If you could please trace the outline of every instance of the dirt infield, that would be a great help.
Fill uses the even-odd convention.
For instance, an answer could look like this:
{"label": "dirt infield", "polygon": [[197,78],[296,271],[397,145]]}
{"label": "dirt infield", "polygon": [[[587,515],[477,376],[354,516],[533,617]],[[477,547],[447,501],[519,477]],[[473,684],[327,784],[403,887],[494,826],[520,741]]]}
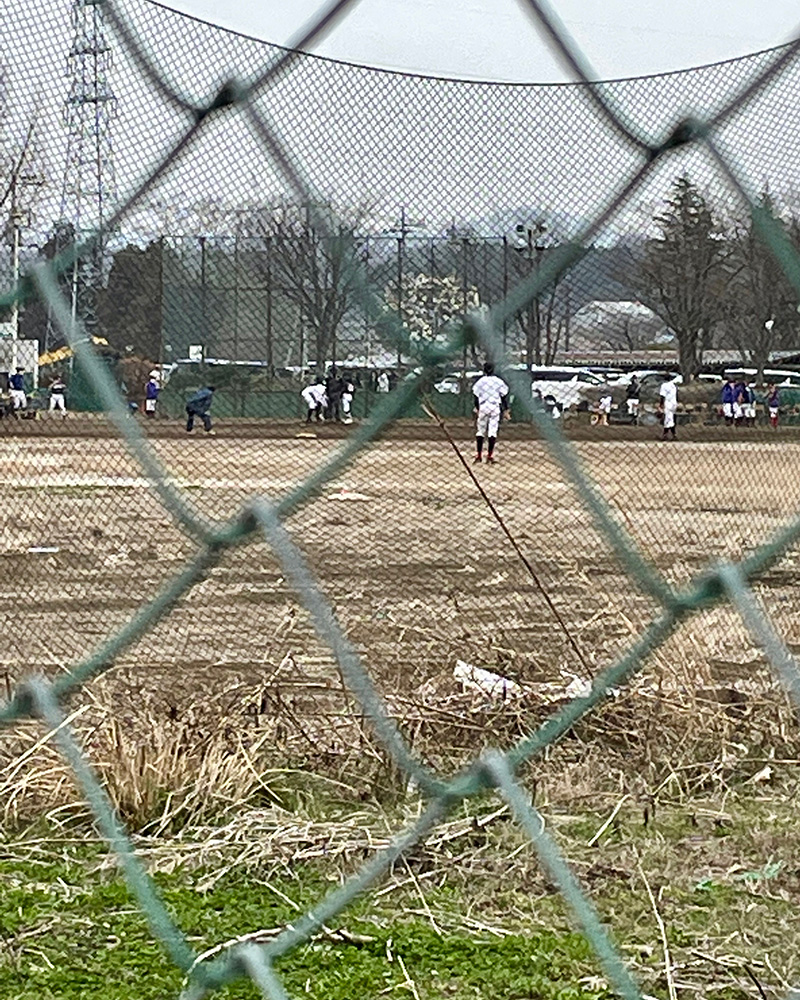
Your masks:
{"label": "dirt infield", "polygon": [[[70,413],[65,421],[60,415],[40,412],[35,419],[0,419],[0,439],[59,438],[88,438],[117,439],[119,433],[104,414]],[[330,422],[315,424],[308,428],[298,420],[231,418],[214,418],[215,436],[236,440],[259,439],[294,439],[301,431],[310,430],[322,440],[339,440],[349,437],[354,426]],[[680,440],[727,443],[739,440],[751,442],[800,441],[800,425],[782,425],[776,431],[763,422],[752,428],[730,428],[720,418],[682,424],[677,428]],[[576,441],[653,441],[659,439],[662,429],[656,424],[634,426],[623,422],[602,427],[591,424],[588,414],[570,414],[562,425],[567,437]],[[402,419],[389,425],[380,432],[381,440],[442,440],[441,431],[432,420]],[[160,417],[152,421],[140,417],[132,418],[148,438],[182,440],[187,438],[184,421]],[[503,423],[502,436],[504,440],[539,440],[540,436],[530,422]],[[447,426],[458,440],[470,440],[474,433],[473,421],[462,418],[447,418]],[[202,426],[198,425],[192,434],[196,437],[203,436]]]}
{"label": "dirt infield", "polygon": [[[290,527],[347,630],[385,691],[413,688],[452,668],[457,658],[526,678],[585,672],[534,581],[525,570],[448,444],[441,437],[430,440],[386,440],[374,446],[290,521]],[[106,437],[10,436],[0,439],[0,490],[5,514],[2,541],[3,670],[10,681],[30,672],[53,672],[79,660],[122,625],[180,569],[195,547],[161,508],[149,485],[118,441]],[[739,557],[759,544],[800,506],[794,467],[800,459],[800,444],[788,441],[656,442],[650,440],[578,442],[577,453],[622,523],[672,583],[684,583],[710,559]],[[263,542],[230,553],[158,628],[123,655],[119,672],[170,701],[190,688],[237,678],[258,685],[266,675],[308,668],[312,676],[336,677],[330,653],[318,644]],[[477,466],[477,473],[592,668],[605,664],[650,620],[656,608],[620,570],[559,468],[540,442],[504,437],[496,467]],[[228,518],[252,495],[281,497],[335,451],[336,440],[278,437],[271,440],[194,436],[177,442],[168,436],[152,444],[196,508],[215,518]],[[795,641],[794,559],[789,557],[766,581],[770,602]],[[728,645],[735,661],[743,638],[734,628]],[[728,655],[722,634],[714,656]]]}

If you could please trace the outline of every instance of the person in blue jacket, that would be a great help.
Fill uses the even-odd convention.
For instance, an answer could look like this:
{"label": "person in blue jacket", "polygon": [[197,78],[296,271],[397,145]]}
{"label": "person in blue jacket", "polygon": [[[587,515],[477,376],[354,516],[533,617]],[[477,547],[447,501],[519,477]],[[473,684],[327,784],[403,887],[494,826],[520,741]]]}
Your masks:
{"label": "person in blue jacket", "polygon": [[157,404],[160,391],[160,385],[155,372],[151,372],[150,376],[145,386],[145,413],[148,418],[155,418],[156,414]]}
{"label": "person in blue jacket", "polygon": [[213,433],[210,412],[215,386],[207,386],[200,389],[189,398],[186,407],[187,419],[186,430],[190,433],[193,429],[195,417],[200,417],[203,422],[204,428],[207,433]]}
{"label": "person in blue jacket", "polygon": [[732,425],[734,421],[734,406],[737,401],[737,396],[735,380],[733,375],[729,375],[723,388],[721,397],[723,414],[726,424]]}
{"label": "person in blue jacket", "polygon": [[15,373],[9,376],[8,380],[9,386],[9,392],[13,407],[14,415],[16,418],[18,410],[25,410],[27,407],[27,397],[25,391],[25,387],[24,368],[18,367]]}

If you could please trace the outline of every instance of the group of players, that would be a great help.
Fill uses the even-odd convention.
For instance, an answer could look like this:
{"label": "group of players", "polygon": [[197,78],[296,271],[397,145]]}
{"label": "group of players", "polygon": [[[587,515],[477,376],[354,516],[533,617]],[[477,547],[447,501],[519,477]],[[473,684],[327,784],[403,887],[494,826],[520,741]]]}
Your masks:
{"label": "group of players", "polygon": [[[485,462],[494,465],[496,445],[501,419],[510,417],[509,388],[505,381],[494,373],[494,365],[488,361],[483,367],[483,372],[473,385],[472,390],[476,428],[476,451],[473,462],[480,463],[484,460],[484,443],[486,447]],[[330,420],[352,423],[352,404],[357,385],[349,372],[341,376],[332,369],[326,377],[321,376],[302,390],[301,395],[307,410],[306,422]],[[755,396],[752,388],[743,382],[737,382],[731,375],[722,390],[722,410],[726,423],[738,425],[755,423]],[[186,403],[186,432],[192,432],[196,418],[200,418],[207,433],[214,433],[210,413],[215,386],[202,386]],[[674,439],[677,407],[677,385],[671,377],[665,377],[659,391],[659,409],[662,415],[663,436]],[[8,380],[12,412],[15,416],[27,408],[24,369],[18,367]],[[145,415],[151,418],[155,416],[160,389],[159,372],[152,371],[145,386]],[[50,385],[49,411],[59,411],[66,417],[65,393],[67,384],[57,376]],[[777,387],[769,385],[767,403],[771,426],[777,427],[780,400]],[[634,379],[627,393],[628,411],[635,423],[638,416],[639,388]],[[381,372],[376,381],[377,392],[388,392],[390,387],[387,373]]]}
{"label": "group of players", "polygon": [[[736,426],[754,426],[756,419],[756,397],[754,384],[749,384],[731,374],[727,379],[721,393],[722,413],[726,424]],[[766,402],[770,424],[773,428],[777,428],[780,408],[780,395],[777,386],[770,384],[767,388]]]}
{"label": "group of players", "polygon": [[[325,377],[320,375],[316,381],[302,390],[301,395],[307,409],[306,424],[314,421],[333,420],[348,424],[352,422],[352,404],[356,388],[354,377],[349,373],[340,376],[333,370]],[[389,391],[388,376],[384,373],[378,376],[378,391]],[[385,378],[385,389],[381,388],[381,377]]]}
{"label": "group of players", "polygon": [[[483,374],[477,379],[472,388],[476,425],[476,448],[475,463],[483,462],[483,447],[486,442],[486,464],[495,463],[494,451],[500,422],[504,414],[509,417],[509,389],[505,382],[494,373],[494,366],[488,362],[483,367]],[[348,373],[341,377],[332,372],[324,379],[321,375],[315,382],[302,390],[301,395],[307,407],[306,423],[327,419],[340,420],[345,423],[352,423],[352,402],[356,384]],[[378,377],[376,387],[379,393],[389,391],[389,378],[383,371]]]}
{"label": "group of players", "polygon": [[[25,368],[17,367],[15,371],[8,376],[8,392],[11,412],[16,418],[28,410],[28,395],[25,383]],[[49,404],[48,408],[50,412],[59,412],[65,419],[67,415],[66,397],[67,385],[63,378],[57,375],[49,382]],[[158,397],[160,393],[160,373],[155,369],[150,374],[145,387],[145,415],[151,418],[155,417]],[[138,408],[138,404],[129,404],[129,409],[134,413]]]}
{"label": "group of players", "polygon": [[[17,367],[14,373],[10,374],[8,378],[8,391],[12,416],[17,418],[28,409],[28,397],[25,385],[25,370],[21,367]],[[50,384],[49,411],[59,411],[65,419],[67,413],[65,400],[66,384],[58,375]]]}

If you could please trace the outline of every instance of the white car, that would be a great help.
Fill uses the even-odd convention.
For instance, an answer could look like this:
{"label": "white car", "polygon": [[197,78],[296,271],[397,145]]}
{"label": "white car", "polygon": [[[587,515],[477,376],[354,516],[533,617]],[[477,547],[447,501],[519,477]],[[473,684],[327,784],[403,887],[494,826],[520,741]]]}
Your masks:
{"label": "white car", "polygon": [[[800,388],[800,372],[788,370],[770,369],[765,368],[763,372],[764,382],[786,388]],[[730,376],[737,378],[744,375],[750,382],[755,379],[758,371],[754,368],[734,367],[725,370],[724,375],[726,379]]]}
{"label": "white car", "polygon": [[[444,393],[453,393],[457,394],[461,392],[463,379],[460,374],[448,374],[439,381],[434,384],[434,388],[437,392]],[[465,378],[469,389],[471,390],[472,383],[483,373],[479,371],[467,371]]]}
{"label": "white car", "polygon": [[624,385],[629,385],[635,375],[640,384],[650,384],[654,382],[661,383],[667,376],[678,385],[683,384],[683,376],[676,372],[651,369],[640,369],[628,372],[621,378],[619,379],[617,384]]}
{"label": "white car", "polygon": [[460,376],[449,375],[434,384],[434,389],[440,393],[460,393],[461,387],[461,380]]}
{"label": "white car", "polygon": [[549,367],[531,367],[531,393],[545,401],[550,398],[556,402],[562,410],[580,406],[595,400],[599,389],[609,386],[606,380],[585,368],[579,368],[551,366]]}

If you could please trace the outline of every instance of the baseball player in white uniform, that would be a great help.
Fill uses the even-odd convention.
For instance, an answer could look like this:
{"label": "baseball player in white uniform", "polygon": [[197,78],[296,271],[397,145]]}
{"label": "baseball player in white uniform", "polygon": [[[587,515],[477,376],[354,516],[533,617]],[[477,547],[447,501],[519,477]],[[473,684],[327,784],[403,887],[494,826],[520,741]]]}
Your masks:
{"label": "baseball player in white uniform", "polygon": [[663,437],[666,438],[670,435],[674,441],[676,435],[676,430],[675,425],[676,421],[677,399],[677,385],[670,376],[666,376],[659,390],[661,408],[663,412]]}
{"label": "baseball player in white uniform", "polygon": [[355,385],[347,373],[343,378],[343,389],[341,398],[342,418],[342,423],[352,423],[352,403],[355,391]]}
{"label": "baseball player in white uniform", "polygon": [[49,411],[52,412],[59,409],[63,418],[66,418],[65,394],[66,388],[66,383],[59,377],[57,377],[51,382],[50,389]]}
{"label": "baseball player in white uniform", "polygon": [[508,400],[509,388],[503,380],[494,374],[494,365],[488,361],[483,367],[484,374],[473,384],[474,412],[476,419],[476,450],[475,463],[481,463],[484,438],[487,438],[487,447],[486,464],[495,463],[494,450],[500,421],[503,413],[508,413]]}
{"label": "baseball player in white uniform", "polygon": [[306,387],[302,390],[301,395],[307,407],[307,416],[306,423],[311,423],[315,416],[317,422],[323,421],[323,412],[327,404],[327,397],[324,383],[322,378],[318,378],[316,382]]}

